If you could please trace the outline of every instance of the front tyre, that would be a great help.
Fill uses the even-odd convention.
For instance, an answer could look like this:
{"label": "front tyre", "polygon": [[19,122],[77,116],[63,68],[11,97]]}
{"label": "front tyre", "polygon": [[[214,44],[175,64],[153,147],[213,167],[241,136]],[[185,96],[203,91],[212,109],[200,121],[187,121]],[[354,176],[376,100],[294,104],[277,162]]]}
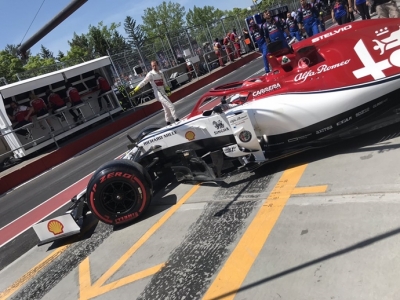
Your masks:
{"label": "front tyre", "polygon": [[87,203],[92,213],[100,220],[105,223],[113,225],[118,225],[133,221],[146,211],[152,197],[152,182],[147,172],[140,164],[127,160],[115,160],[101,166],[94,174],[87,187]]}

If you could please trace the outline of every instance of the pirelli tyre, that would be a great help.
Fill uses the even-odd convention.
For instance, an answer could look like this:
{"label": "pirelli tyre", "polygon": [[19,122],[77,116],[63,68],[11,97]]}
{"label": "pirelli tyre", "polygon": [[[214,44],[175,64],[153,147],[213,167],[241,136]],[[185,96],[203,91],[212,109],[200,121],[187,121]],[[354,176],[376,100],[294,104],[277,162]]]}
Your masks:
{"label": "pirelli tyre", "polygon": [[116,160],[107,163],[98,168],[92,177],[87,187],[87,203],[92,213],[101,221],[108,224],[117,225],[127,223],[133,221],[145,212],[152,198],[152,182],[148,173],[140,164],[127,160]]}

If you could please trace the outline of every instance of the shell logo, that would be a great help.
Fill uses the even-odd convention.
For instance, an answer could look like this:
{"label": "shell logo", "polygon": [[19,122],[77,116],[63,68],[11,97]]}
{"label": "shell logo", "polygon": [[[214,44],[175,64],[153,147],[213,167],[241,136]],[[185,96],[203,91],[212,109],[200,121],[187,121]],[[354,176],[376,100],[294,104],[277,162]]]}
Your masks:
{"label": "shell logo", "polygon": [[55,235],[62,234],[64,226],[63,225],[60,221],[56,220],[52,220],[48,222],[47,227],[49,231]]}
{"label": "shell logo", "polygon": [[188,131],[187,133],[186,131],[185,138],[188,139],[190,141],[194,139],[195,139],[195,133],[192,131]]}

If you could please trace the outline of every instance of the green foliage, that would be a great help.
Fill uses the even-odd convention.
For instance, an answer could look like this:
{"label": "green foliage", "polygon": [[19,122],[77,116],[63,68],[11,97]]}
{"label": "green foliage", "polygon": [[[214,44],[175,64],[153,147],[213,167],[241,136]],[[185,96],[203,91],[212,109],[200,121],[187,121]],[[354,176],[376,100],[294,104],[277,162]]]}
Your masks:
{"label": "green foliage", "polygon": [[184,19],[185,15],[185,8],[178,3],[174,3],[170,1],[167,4],[164,0],[161,4],[155,7],[146,8],[142,17],[143,23],[142,29],[147,36],[151,38],[159,36],[164,36],[168,33],[172,36],[177,36],[181,33],[182,29],[185,25]]}
{"label": "green foliage", "polygon": [[[261,12],[272,7],[277,6],[286,5],[290,3],[293,3],[293,1],[285,0],[281,1],[277,0],[260,0],[262,1],[257,1],[257,5],[256,3],[259,12]],[[298,0],[297,2],[299,2]]]}
{"label": "green foliage", "polygon": [[70,60],[76,60],[82,62],[84,58],[88,58],[89,57],[89,53],[87,48],[83,48],[76,45],[72,45],[74,46],[71,46],[70,50],[68,50],[66,55],[62,58],[61,59],[62,62]]}
{"label": "green foliage", "polygon": [[139,48],[143,46],[145,41],[146,36],[141,25],[136,25],[136,20],[133,19],[129,16],[125,17],[124,26],[125,31],[128,36],[128,42],[135,48],[139,47]]}
{"label": "green foliage", "polygon": [[68,42],[71,48],[67,53],[67,57],[62,60],[71,59],[69,58],[89,57],[93,58],[108,55],[107,50],[114,52],[123,51],[129,47],[124,38],[117,30],[120,26],[120,23],[111,23],[110,26],[104,25],[103,22],[99,22],[97,26],[90,25],[88,33],[79,35],[75,33],[71,41]]}
{"label": "green foliage", "polygon": [[52,52],[47,48],[42,45],[41,44],[41,48],[40,57],[43,59],[49,59],[50,58],[54,59],[54,57],[53,52]]}
{"label": "green foliage", "polygon": [[[8,52],[10,54],[16,57],[18,57],[19,56],[18,51],[18,46],[19,48],[20,44],[19,45],[11,44],[7,44],[4,50]],[[26,53],[26,54],[28,58],[31,54],[30,50],[27,50]]]}
{"label": "green foliage", "polygon": [[205,6],[201,8],[194,6],[193,10],[189,9],[188,14],[187,12],[186,18],[187,26],[190,27],[200,27],[215,20],[221,19],[221,17],[223,17],[225,13],[222,11],[211,6]]}
{"label": "green foliage", "polygon": [[83,49],[89,49],[89,41],[87,35],[87,34],[76,35],[75,31],[73,37],[71,41],[68,41],[68,43],[71,48],[76,47]]}
{"label": "green foliage", "polygon": [[23,71],[23,64],[21,60],[16,56],[10,53],[9,51],[3,50],[4,51],[0,51],[0,77],[2,77],[6,78],[7,82],[9,83],[17,81],[18,79],[16,76],[16,74]]}
{"label": "green foliage", "polygon": [[38,69],[45,66],[49,66],[55,64],[55,59],[50,57],[48,58],[42,58],[41,54],[38,54],[34,56],[30,56],[27,62],[24,66],[25,71],[26,70],[29,70]]}
{"label": "green foliage", "polygon": [[65,55],[60,49],[59,51],[56,59],[59,61],[63,61],[62,60],[65,56]]}
{"label": "green foliage", "polygon": [[251,14],[245,7],[245,9],[237,8],[232,8],[234,9],[225,11],[225,16],[228,17],[236,18],[236,16],[239,20],[243,20]]}

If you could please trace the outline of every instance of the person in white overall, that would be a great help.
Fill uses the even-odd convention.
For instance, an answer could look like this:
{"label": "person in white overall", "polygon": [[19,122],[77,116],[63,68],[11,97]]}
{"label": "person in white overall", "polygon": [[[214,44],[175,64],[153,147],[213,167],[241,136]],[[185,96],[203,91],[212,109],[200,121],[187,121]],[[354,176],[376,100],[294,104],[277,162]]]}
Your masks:
{"label": "person in white overall", "polygon": [[165,119],[168,125],[170,125],[171,116],[177,123],[179,120],[176,115],[174,106],[167,96],[170,92],[170,89],[165,78],[163,73],[159,70],[159,66],[157,61],[152,61],[151,63],[152,69],[146,76],[143,81],[140,82],[134,90],[135,93],[149,82],[153,89],[155,97],[162,105],[165,113]]}

